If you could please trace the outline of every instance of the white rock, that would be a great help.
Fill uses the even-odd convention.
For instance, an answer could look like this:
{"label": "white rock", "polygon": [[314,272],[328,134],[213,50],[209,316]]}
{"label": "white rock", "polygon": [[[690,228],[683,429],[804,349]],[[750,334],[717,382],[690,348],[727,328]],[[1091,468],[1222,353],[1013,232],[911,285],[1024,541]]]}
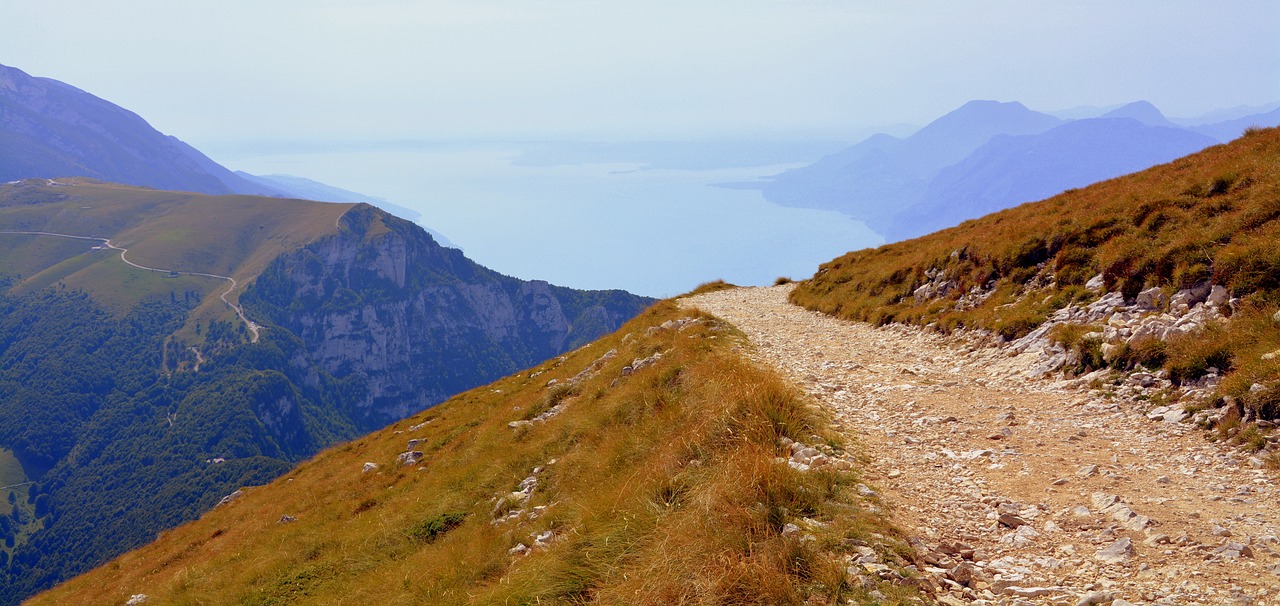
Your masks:
{"label": "white rock", "polygon": [[1161,307],[1165,299],[1164,294],[1162,289],[1158,287],[1153,287],[1142,291],[1136,296],[1135,304],[1138,309],[1145,310],[1155,310]]}
{"label": "white rock", "polygon": [[422,461],[425,455],[422,451],[407,451],[398,455],[397,459],[402,465],[406,466],[416,464],[421,461]]}
{"label": "white rock", "polygon": [[378,468],[378,464],[371,462],[364,462],[362,473],[368,473],[374,471]]}
{"label": "white rock", "polygon": [[134,606],[145,603],[149,598],[146,594],[134,594],[125,602],[126,606]]}
{"label": "white rock", "polygon": [[1051,595],[1056,590],[1046,587],[1028,587],[1008,586],[1003,590],[1005,594],[1019,597],[1030,598],[1041,597]]}
{"label": "white rock", "polygon": [[225,505],[243,496],[245,492],[242,490],[237,490],[223,497],[215,507]]}
{"label": "white rock", "polygon": [[1094,591],[1084,595],[1077,601],[1076,606],[1093,606],[1107,604],[1113,602],[1113,595],[1104,591]]}
{"label": "white rock", "polygon": [[1095,554],[1095,558],[1102,562],[1109,564],[1118,564],[1126,562],[1133,553],[1132,541],[1127,537],[1123,537],[1110,545],[1101,549]]}
{"label": "white rock", "polygon": [[1229,296],[1225,288],[1219,285],[1214,285],[1212,288],[1210,293],[1206,299],[1206,304],[1217,307],[1220,306],[1229,301]]}

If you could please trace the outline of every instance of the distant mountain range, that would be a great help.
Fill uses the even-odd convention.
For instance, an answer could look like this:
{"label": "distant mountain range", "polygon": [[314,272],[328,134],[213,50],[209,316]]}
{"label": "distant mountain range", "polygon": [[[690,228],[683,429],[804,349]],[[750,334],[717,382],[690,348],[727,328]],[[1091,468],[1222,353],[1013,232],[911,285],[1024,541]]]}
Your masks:
{"label": "distant mountain range", "polygon": [[[1153,166],[1238,137],[1247,127],[1280,125],[1280,109],[1271,106],[1225,110],[1209,117],[1225,117],[1222,121],[1191,126],[1176,124],[1148,102],[1140,101],[1113,108],[1077,108],[1058,113],[1062,116],[1091,116],[1068,119],[1031,110],[1017,102],[971,101],[903,139],[879,134],[812,164],[781,173],[760,187],[768,200],[781,205],[836,210],[862,221],[891,241],[914,237],[998,210]],[[1266,111],[1241,116],[1237,113],[1252,109]]]}
{"label": "distant mountain range", "polygon": [[178,138],[161,133],[136,114],[68,84],[48,78],[33,77],[16,68],[0,65],[0,148],[6,151],[0,157],[0,182],[32,178],[88,177],[104,181],[164,190],[186,191],[213,195],[242,194],[336,202],[366,202],[406,219],[417,219],[419,213],[378,198],[326,185],[309,179],[287,175],[258,176],[227,169]]}

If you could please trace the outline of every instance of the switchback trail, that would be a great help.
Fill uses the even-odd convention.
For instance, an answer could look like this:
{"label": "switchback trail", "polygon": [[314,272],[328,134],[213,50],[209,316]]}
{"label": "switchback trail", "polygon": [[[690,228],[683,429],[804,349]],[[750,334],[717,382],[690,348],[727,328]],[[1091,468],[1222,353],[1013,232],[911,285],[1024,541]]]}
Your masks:
{"label": "switchback trail", "polygon": [[941,604],[1041,604],[1280,605],[1280,497],[1275,470],[1265,469],[1260,459],[1206,440],[1209,433],[1186,424],[1149,420],[1143,413],[1150,403],[1110,399],[1100,392],[1025,378],[998,349],[972,346],[909,326],[876,327],[840,320],[794,306],[786,300],[791,286],[726,290],[684,299],[681,303],[716,315],[746,332],[754,347],[747,355],[784,373],[825,409],[868,461],[863,478],[878,489],[899,526],[912,535],[928,566],[923,569],[942,589],[937,596]]}
{"label": "switchback trail", "polygon": [[124,263],[141,270],[177,275],[186,275],[213,278],[224,280],[230,283],[227,289],[221,293],[220,298],[228,307],[234,310],[241,321],[245,324],[251,335],[251,342],[256,343],[259,338],[259,327],[245,316],[242,308],[237,304],[230,301],[227,296],[235,290],[238,285],[236,280],[229,276],[207,273],[148,267],[129,261],[126,256],[128,249],[115,245],[107,238],[38,231],[22,231],[0,230],[0,234],[49,236],[102,242],[104,246],[110,249],[120,251],[120,258]]}

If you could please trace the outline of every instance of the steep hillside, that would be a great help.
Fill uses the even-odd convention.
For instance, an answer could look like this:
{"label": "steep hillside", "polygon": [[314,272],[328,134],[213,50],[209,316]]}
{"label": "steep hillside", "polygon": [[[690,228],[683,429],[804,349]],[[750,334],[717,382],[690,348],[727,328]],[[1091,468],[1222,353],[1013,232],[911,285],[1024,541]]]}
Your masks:
{"label": "steep hillside", "polygon": [[[1140,170],[1190,154],[1215,144],[1209,137],[1177,128],[1150,125],[1137,119],[1106,117],[1071,122],[1037,135],[995,137],[960,162],[942,169],[929,184],[919,202],[898,212],[885,235],[892,241],[919,236],[1028,201],[1042,199],[1074,187],[1080,187]],[[1148,115],[1147,120],[1160,122]]]}
{"label": "steep hillside", "polygon": [[[1280,331],[1280,246],[1280,129],[1266,129],[1158,167],[983,217],[921,238],[851,253],[825,264],[791,295],[795,303],[842,317],[881,323],[907,321],[948,331],[959,328],[987,330],[1024,348],[1035,346],[1050,354],[1045,371],[1085,372],[1104,367],[1165,369],[1156,380],[1170,380],[1174,389],[1162,397],[1187,397],[1187,405],[1227,405],[1228,420],[1280,417]],[[1267,443],[1245,436],[1256,449]],[[1211,399],[1197,402],[1207,389]]]}
{"label": "steep hillside", "polygon": [[362,204],[344,215],[341,232],[275,259],[242,297],[245,307],[260,313],[269,332],[275,326],[301,338],[316,364],[330,374],[357,384],[359,396],[354,399],[359,426],[371,429],[420,410],[485,380],[490,380],[577,347],[613,330],[652,301],[621,291],[577,291],[538,281],[524,281],[500,275],[467,259],[461,251],[437,245],[423,229]]}
{"label": "steep hillside", "polygon": [[243,180],[182,142],[159,132],[136,114],[67,84],[52,79],[32,77],[18,69],[0,65],[0,147],[8,152],[0,156],[0,182],[30,178],[87,177],[151,188],[217,194],[242,193],[260,195],[280,195],[279,191]]}
{"label": "steep hillside", "polygon": [[200,514],[233,486],[266,482],[319,449],[427,408],[450,395],[546,359],[615,329],[651,302],[619,291],[583,292],[501,276],[436,243],[422,229],[367,205],[333,204],[244,196],[209,196],[74,180],[26,180],[0,186],[0,456],[16,457],[27,485],[0,519],[5,604],[151,538],[157,532]]}
{"label": "steep hillside", "polygon": [[858,485],[850,456],[827,428],[829,421],[775,376],[740,358],[741,336],[710,316],[680,311],[664,301],[614,334],[555,360],[455,398],[429,411],[322,454],[267,486],[247,488],[197,521],[162,534],[155,542],[33,599],[32,604],[122,604],[126,602],[227,604],[706,603],[760,604],[857,603],[907,604],[912,598],[911,548],[885,523],[873,493]]}

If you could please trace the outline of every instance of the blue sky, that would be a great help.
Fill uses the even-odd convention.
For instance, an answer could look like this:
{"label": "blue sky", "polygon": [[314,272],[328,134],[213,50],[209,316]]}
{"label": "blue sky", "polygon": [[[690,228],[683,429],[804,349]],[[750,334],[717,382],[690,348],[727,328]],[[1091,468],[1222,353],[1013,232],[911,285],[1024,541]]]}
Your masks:
{"label": "blue sky", "polygon": [[255,140],[303,140],[525,138],[663,139],[731,137],[846,138],[868,126],[926,122],[974,98],[1016,100],[1041,110],[1148,99],[1172,116],[1192,116],[1215,108],[1280,101],[1280,2],[1027,0],[971,2],[895,1],[600,1],[220,0],[216,3],[163,0],[0,0],[0,63],[70,83],[140,113],[161,130],[198,145]]}

